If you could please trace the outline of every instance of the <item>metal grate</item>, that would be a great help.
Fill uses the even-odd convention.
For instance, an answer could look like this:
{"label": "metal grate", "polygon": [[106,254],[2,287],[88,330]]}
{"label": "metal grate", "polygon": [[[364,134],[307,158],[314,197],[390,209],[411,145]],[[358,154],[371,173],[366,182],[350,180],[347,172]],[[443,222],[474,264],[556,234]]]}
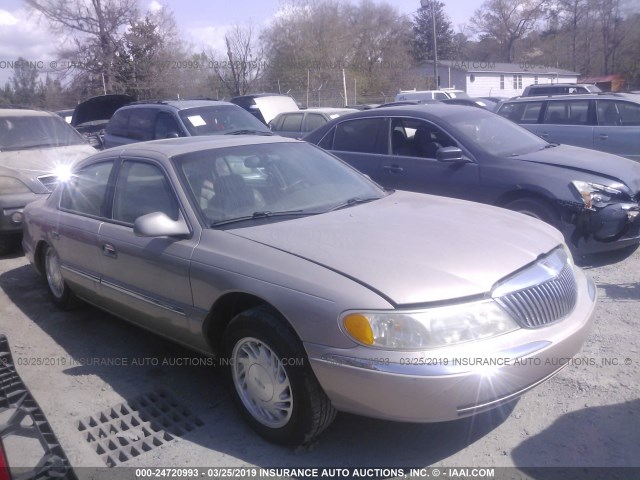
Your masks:
{"label": "metal grate", "polygon": [[567,262],[564,267],[557,276],[542,283],[495,298],[497,302],[525,328],[535,328],[544,326],[562,319],[572,311],[577,301],[577,286],[572,266]]}
{"label": "metal grate", "polygon": [[[17,373],[7,339],[4,335],[0,335],[0,439],[5,449],[9,464],[16,466],[10,469],[11,476],[16,479],[43,480],[55,478],[61,480],[78,480],[64,452],[43,412]],[[36,466],[26,468],[21,462]],[[0,478],[4,473],[0,466]],[[18,453],[14,457],[11,453]]]}
{"label": "metal grate", "polygon": [[158,391],[138,396],[129,402],[123,403],[81,420],[77,422],[77,427],[85,439],[108,466],[112,467],[151,450],[204,425],[204,422],[190,412],[188,408],[180,405],[171,395],[164,391]]}

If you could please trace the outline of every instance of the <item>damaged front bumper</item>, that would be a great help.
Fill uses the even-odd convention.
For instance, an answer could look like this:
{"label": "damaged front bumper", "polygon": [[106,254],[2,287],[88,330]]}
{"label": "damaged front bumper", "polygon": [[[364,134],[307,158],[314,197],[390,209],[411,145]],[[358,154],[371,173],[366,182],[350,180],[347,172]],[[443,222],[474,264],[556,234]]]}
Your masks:
{"label": "damaged front bumper", "polygon": [[622,202],[610,201],[612,202],[595,202],[588,206],[570,202],[563,202],[562,229],[571,249],[580,254],[589,254],[615,250],[640,244],[640,204],[634,201]]}

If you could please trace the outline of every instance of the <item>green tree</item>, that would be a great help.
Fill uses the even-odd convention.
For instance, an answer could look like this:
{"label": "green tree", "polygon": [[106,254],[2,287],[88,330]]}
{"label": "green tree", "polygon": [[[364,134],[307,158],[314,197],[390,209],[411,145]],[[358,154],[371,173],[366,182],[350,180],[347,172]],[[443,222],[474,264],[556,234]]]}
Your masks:
{"label": "green tree", "polygon": [[429,2],[419,8],[413,20],[412,35],[413,33],[412,48],[412,54],[416,61],[420,62],[433,59],[433,20],[435,12],[435,21],[437,53],[439,59],[452,59],[459,53],[456,48],[455,36],[448,16],[444,11],[445,3],[435,0],[429,0]]}
{"label": "green tree", "polygon": [[14,63],[14,71],[13,75],[10,79],[12,91],[12,97],[13,103],[26,106],[36,106],[38,102],[36,91],[38,83],[38,71],[34,66],[30,65],[28,61],[20,56]]}

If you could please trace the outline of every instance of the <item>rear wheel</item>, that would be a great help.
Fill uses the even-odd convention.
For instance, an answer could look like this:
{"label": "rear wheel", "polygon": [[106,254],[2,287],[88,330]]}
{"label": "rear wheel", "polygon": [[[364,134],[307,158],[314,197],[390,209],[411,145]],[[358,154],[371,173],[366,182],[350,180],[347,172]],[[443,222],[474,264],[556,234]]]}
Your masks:
{"label": "rear wheel", "polygon": [[300,341],[281,318],[265,307],[258,307],[239,314],[229,324],[224,335],[224,353],[229,362],[228,377],[234,402],[254,430],[266,439],[279,444],[296,445],[309,443],[333,421],[336,412],[314,375]]}
{"label": "rear wheel", "polygon": [[59,257],[53,248],[46,244],[43,253],[43,269],[45,274],[47,289],[51,299],[56,306],[61,309],[66,310],[76,306],[77,302],[77,298],[73,293],[64,280],[61,269]]}

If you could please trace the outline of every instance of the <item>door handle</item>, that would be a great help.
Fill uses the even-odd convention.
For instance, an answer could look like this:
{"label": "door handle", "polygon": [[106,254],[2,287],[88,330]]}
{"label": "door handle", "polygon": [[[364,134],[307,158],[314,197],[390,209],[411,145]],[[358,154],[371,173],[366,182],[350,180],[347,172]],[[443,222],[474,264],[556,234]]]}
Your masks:
{"label": "door handle", "polygon": [[601,140],[605,140],[608,139],[608,135],[606,134],[600,134],[599,137]]}
{"label": "door handle", "polygon": [[114,246],[110,244],[106,243],[107,244],[103,244],[102,249],[103,254],[106,256],[113,258],[117,258],[117,252]]}
{"label": "door handle", "polygon": [[398,165],[386,165],[382,167],[382,168],[389,173],[396,174],[402,173],[404,169]]}

